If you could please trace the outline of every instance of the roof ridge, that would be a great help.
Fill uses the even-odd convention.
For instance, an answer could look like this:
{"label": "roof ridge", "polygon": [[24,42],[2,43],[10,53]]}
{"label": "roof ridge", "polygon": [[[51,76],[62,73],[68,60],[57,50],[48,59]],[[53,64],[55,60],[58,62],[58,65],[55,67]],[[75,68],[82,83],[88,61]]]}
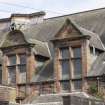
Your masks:
{"label": "roof ridge", "polygon": [[100,7],[102,8],[98,8],[86,10],[78,12],[76,12],[72,13],[59,16],[52,17],[48,18],[43,19],[46,20],[57,18],[62,17],[69,16],[73,15],[78,14],[89,12],[97,11],[103,9],[105,9],[105,7]]}

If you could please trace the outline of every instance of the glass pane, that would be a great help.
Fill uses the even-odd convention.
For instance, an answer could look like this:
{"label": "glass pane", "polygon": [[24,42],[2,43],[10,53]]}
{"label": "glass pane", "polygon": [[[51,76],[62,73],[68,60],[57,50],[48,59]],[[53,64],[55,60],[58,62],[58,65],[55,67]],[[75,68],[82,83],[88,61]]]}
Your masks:
{"label": "glass pane", "polygon": [[26,72],[26,65],[19,65],[18,67],[20,71],[20,73],[22,73]]}
{"label": "glass pane", "polygon": [[20,83],[25,83],[26,81],[26,65],[19,65],[18,67],[20,72],[20,76],[19,74],[20,79]]}
{"label": "glass pane", "polygon": [[63,92],[69,92],[70,90],[70,85],[69,81],[62,81],[61,83],[61,87]]}
{"label": "glass pane", "polygon": [[61,61],[62,65],[61,63],[62,67],[62,72],[61,70],[62,74],[62,79],[68,79],[70,75],[70,69],[69,64],[69,60],[68,60]]}
{"label": "glass pane", "polygon": [[75,59],[74,61],[73,59],[74,71],[73,69],[74,73],[74,77],[80,77],[82,74],[82,66],[81,59]]}
{"label": "glass pane", "polygon": [[74,86],[74,90],[81,89],[82,89],[82,80],[75,80],[77,81],[73,81]]}
{"label": "glass pane", "polygon": [[20,64],[26,64],[26,55],[24,54],[22,55],[20,55]]}
{"label": "glass pane", "polygon": [[81,57],[81,48],[73,48],[73,56],[74,58]]}
{"label": "glass pane", "polygon": [[16,56],[14,55],[15,56],[10,56],[8,57],[9,61],[9,65],[16,65]]}
{"label": "glass pane", "polygon": [[60,48],[61,53],[61,57],[62,59],[69,58],[69,48],[67,47],[63,47],[65,48]]}
{"label": "glass pane", "polygon": [[16,67],[15,66],[13,67],[8,67],[8,83],[11,84],[11,85],[16,83]]}

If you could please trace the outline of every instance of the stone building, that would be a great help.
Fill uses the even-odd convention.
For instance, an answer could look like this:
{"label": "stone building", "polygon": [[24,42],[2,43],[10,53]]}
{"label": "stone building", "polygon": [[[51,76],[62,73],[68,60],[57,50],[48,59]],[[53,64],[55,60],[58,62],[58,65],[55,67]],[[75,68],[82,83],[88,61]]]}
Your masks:
{"label": "stone building", "polygon": [[[45,19],[44,18],[45,13],[43,11],[31,14],[12,14],[10,18],[0,19],[0,79],[1,85],[0,89],[2,90],[4,85],[7,89],[9,94],[11,92],[11,88],[16,91],[9,96],[4,99],[11,101],[8,97],[13,96],[12,99],[19,101],[25,99],[30,96],[34,93],[34,95],[47,94],[63,93],[82,92],[87,92],[90,85],[94,83],[100,88],[104,88],[104,82],[99,80],[104,76],[105,70],[105,49],[104,44],[105,46],[105,35],[104,37],[105,31],[105,8],[93,10],[63,16]],[[6,94],[8,93],[2,92],[2,94]]]}

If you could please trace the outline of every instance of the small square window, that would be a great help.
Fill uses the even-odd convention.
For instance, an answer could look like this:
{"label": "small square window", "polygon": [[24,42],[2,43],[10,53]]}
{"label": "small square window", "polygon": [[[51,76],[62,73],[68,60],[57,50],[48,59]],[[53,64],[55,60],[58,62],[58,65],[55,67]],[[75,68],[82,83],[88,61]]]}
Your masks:
{"label": "small square window", "polygon": [[82,88],[82,80],[74,80],[73,83],[73,90],[81,90]]}
{"label": "small square window", "polygon": [[19,65],[18,68],[20,72],[19,71],[20,75],[19,73],[20,80],[20,83],[25,83],[26,81],[26,65]]}
{"label": "small square window", "polygon": [[82,75],[82,64],[81,59],[74,59],[73,61],[72,59],[73,67],[73,77],[81,77]]}
{"label": "small square window", "polygon": [[61,67],[62,72],[61,70],[62,75],[62,79],[69,79],[70,77],[69,78],[70,74],[70,66],[69,68],[70,64],[69,66],[69,60],[65,60],[63,61],[62,59],[61,64],[62,69]]}
{"label": "small square window", "polygon": [[10,66],[12,67],[8,67],[8,83],[11,85],[16,84],[16,67],[14,66]]}
{"label": "small square window", "polygon": [[62,90],[61,88],[62,92],[70,92],[70,82],[68,81],[62,81],[60,82],[61,86]]}
{"label": "small square window", "polygon": [[80,58],[81,56],[81,48],[77,47],[73,47],[75,48],[72,48],[73,53],[72,51],[72,57],[75,58]]}
{"label": "small square window", "polygon": [[20,60],[20,64],[26,64],[26,55],[25,54],[21,54],[20,56],[19,54]]}
{"label": "small square window", "polygon": [[62,47],[64,48],[60,48],[61,55],[61,59],[69,59],[70,55],[69,57],[69,48],[67,47]]}
{"label": "small square window", "polygon": [[16,57],[17,56],[13,55],[8,57],[9,61],[9,66],[14,65],[16,65]]}

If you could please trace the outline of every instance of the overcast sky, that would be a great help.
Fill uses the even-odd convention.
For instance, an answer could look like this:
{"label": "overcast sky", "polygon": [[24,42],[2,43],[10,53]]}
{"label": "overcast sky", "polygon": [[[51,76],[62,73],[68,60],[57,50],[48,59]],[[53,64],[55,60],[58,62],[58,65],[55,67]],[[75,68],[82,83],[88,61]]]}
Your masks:
{"label": "overcast sky", "polygon": [[11,13],[31,13],[39,11],[46,11],[47,14],[46,17],[51,17],[63,15],[68,14],[75,13],[77,12],[89,10],[99,8],[105,7],[105,0],[0,0],[0,18],[5,18],[9,17]]}

